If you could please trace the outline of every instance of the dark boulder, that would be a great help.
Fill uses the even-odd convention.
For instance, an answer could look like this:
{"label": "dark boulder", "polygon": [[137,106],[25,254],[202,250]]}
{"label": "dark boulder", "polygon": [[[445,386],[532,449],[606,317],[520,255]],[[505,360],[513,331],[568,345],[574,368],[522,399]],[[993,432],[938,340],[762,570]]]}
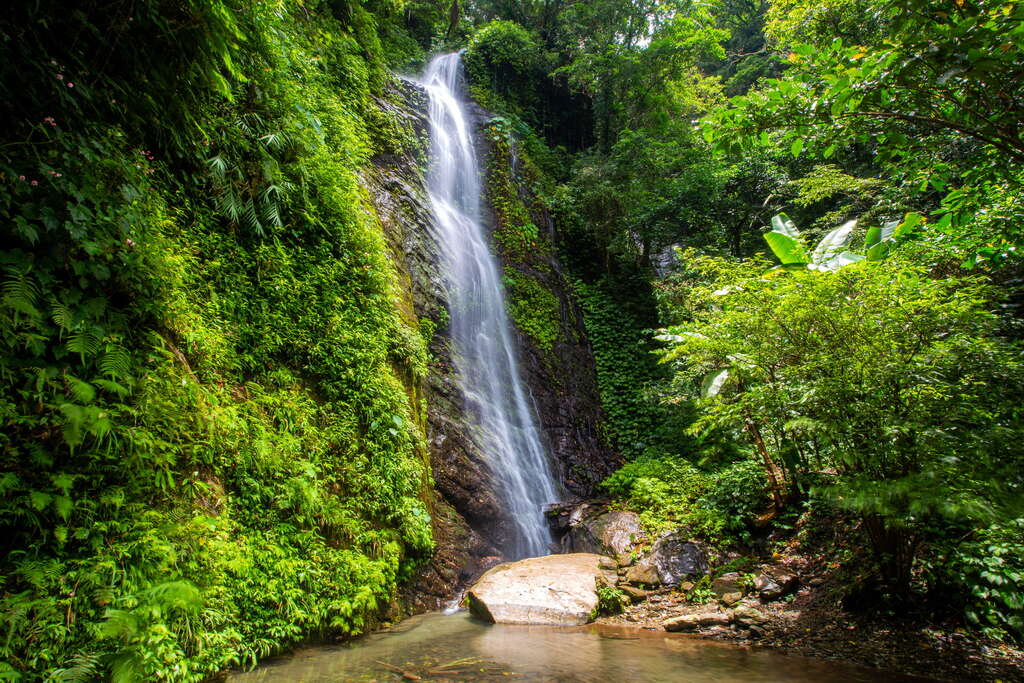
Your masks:
{"label": "dark boulder", "polygon": [[686,579],[693,577],[698,578],[707,574],[709,569],[707,554],[697,543],[678,533],[670,533],[658,539],[649,553],[636,563],[627,574],[627,580],[648,585],[655,585],[654,580],[665,586],[677,586]]}
{"label": "dark boulder", "polygon": [[799,580],[795,575],[780,573],[775,575],[766,574],[762,574],[756,577],[754,581],[753,588],[759,598],[763,602],[769,602],[777,600],[790,594],[795,591],[799,584]]}

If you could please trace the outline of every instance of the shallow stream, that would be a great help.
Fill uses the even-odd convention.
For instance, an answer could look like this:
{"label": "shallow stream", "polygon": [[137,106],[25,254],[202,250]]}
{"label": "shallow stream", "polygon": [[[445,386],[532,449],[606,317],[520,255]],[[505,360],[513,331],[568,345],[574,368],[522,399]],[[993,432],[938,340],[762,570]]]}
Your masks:
{"label": "shallow stream", "polygon": [[390,631],[373,634],[346,645],[311,647],[265,664],[251,672],[233,675],[229,680],[235,683],[281,682],[403,681],[403,672],[426,681],[499,681],[615,683],[638,682],[695,682],[714,681],[747,682],[777,681],[800,682],[910,680],[868,669],[830,661],[810,659],[711,641],[684,635],[602,625],[569,627],[489,625],[472,620],[464,611],[449,615],[434,613],[409,618]]}

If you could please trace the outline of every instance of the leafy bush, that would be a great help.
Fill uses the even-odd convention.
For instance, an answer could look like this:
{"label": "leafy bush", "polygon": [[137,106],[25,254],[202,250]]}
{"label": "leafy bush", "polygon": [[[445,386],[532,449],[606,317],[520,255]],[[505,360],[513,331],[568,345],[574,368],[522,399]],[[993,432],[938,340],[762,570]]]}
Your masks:
{"label": "leafy bush", "polygon": [[542,68],[543,54],[530,32],[515,22],[498,20],[490,22],[480,27],[470,38],[464,59],[467,76],[473,88],[474,96],[486,106],[496,110],[507,111],[523,116],[534,122],[540,121],[535,110],[539,103],[536,95],[538,82],[545,78],[547,72]]}
{"label": "leafy bush", "polygon": [[[990,526],[977,532],[971,539],[958,544],[949,540],[939,543],[947,549],[932,562],[932,577],[941,593],[940,598],[947,603],[961,604],[969,622],[979,628],[987,636],[1024,642],[1024,520],[1019,518]],[[950,596],[950,589],[958,592]]]}
{"label": "leafy bush", "polygon": [[833,468],[839,473],[835,485],[825,488],[835,503],[861,515],[885,577],[897,592],[908,591],[912,567],[929,519],[985,519],[1012,497],[1021,482],[1019,452],[1011,445],[1024,417],[1018,407],[1022,373],[1020,348],[997,336],[997,319],[988,311],[990,290],[975,279],[934,280],[917,267],[893,258],[881,262],[859,261],[834,272],[778,271],[766,277],[762,262],[734,263],[688,253],[688,263],[708,279],[690,292],[687,312],[691,321],[669,329],[663,338],[672,345],[665,358],[677,364],[677,389],[683,397],[705,396],[695,430],[722,429],[744,434],[761,460],[777,507],[784,501],[783,488],[802,489],[809,472]]}
{"label": "leafy bush", "polygon": [[619,590],[600,581],[598,581],[597,591],[598,603],[592,618],[601,615],[611,615],[620,614],[624,609],[627,600],[625,595]]}
{"label": "leafy bush", "polygon": [[745,536],[753,523],[771,505],[761,466],[755,460],[742,460],[726,466],[711,475],[704,491],[698,502],[699,508],[715,510],[718,518],[722,520],[724,533],[741,537]]}

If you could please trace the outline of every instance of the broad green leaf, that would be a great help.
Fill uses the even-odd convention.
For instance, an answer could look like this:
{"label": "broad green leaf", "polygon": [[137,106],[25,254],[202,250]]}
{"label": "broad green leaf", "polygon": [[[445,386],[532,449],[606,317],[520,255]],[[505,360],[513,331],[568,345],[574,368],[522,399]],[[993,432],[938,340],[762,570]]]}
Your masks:
{"label": "broad green leaf", "polygon": [[865,247],[869,249],[881,242],[882,236],[882,229],[874,225],[873,227],[869,228],[865,237]]}
{"label": "broad green leaf", "polygon": [[727,368],[710,374],[706,376],[702,384],[701,391],[702,397],[706,398],[718,395],[729,376],[729,371]]}
{"label": "broad green leaf", "polygon": [[913,212],[908,212],[905,216],[903,222],[896,226],[893,232],[893,238],[899,238],[909,233],[916,227],[921,224],[922,218],[920,214]]}
{"label": "broad green leaf", "polygon": [[844,251],[835,257],[830,261],[830,265],[836,268],[838,268],[864,260],[865,256],[848,251]]}
{"label": "broad green leaf", "polygon": [[803,264],[810,263],[811,259],[807,253],[806,249],[800,240],[789,235],[773,231],[764,234],[764,238],[775,255],[783,265]]}
{"label": "broad green leaf", "polygon": [[820,264],[829,261],[836,253],[845,248],[848,244],[853,231],[857,224],[856,219],[848,222],[826,234],[818,244],[812,255],[812,262]]}
{"label": "broad green leaf", "polygon": [[792,220],[784,212],[772,217],[771,221],[772,229],[777,232],[787,235],[794,238],[799,238],[800,234]]}
{"label": "broad green leaf", "polygon": [[890,242],[880,242],[868,248],[865,254],[868,261],[878,261],[882,260],[888,256],[890,249]]}

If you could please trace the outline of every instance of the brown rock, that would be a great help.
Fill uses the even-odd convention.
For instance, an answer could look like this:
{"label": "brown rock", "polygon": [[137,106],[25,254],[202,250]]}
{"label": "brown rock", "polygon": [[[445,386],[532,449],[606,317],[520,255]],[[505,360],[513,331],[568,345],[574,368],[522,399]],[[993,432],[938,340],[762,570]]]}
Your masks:
{"label": "brown rock", "polygon": [[735,608],[732,613],[735,622],[743,626],[759,626],[767,622],[767,617],[761,612],[755,608],[743,605]]}
{"label": "brown rock", "polygon": [[691,631],[703,628],[722,626],[727,626],[731,621],[731,614],[724,612],[710,612],[706,613],[692,614],[683,615],[667,619],[662,624],[663,628],[668,631],[676,632],[685,631]]}
{"label": "brown rock", "polygon": [[642,561],[628,569],[625,576],[625,580],[630,583],[648,586],[657,586],[661,584],[661,578],[655,565],[651,562]]}
{"label": "brown rock", "polygon": [[720,597],[720,601],[723,605],[727,606],[731,606],[737,603],[743,598],[743,594],[739,592],[732,592],[730,593],[726,593]]}
{"label": "brown rock", "polygon": [[711,587],[713,592],[720,597],[732,593],[739,593],[742,598],[744,592],[744,588],[742,584],[742,578],[740,574],[736,572],[730,572],[719,577],[714,580]]}
{"label": "brown rock", "polygon": [[627,595],[632,602],[636,603],[642,601],[647,598],[648,592],[638,587],[627,585],[619,585],[618,589]]}

